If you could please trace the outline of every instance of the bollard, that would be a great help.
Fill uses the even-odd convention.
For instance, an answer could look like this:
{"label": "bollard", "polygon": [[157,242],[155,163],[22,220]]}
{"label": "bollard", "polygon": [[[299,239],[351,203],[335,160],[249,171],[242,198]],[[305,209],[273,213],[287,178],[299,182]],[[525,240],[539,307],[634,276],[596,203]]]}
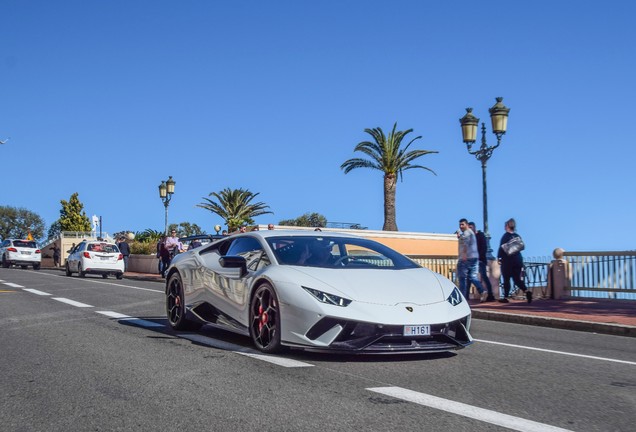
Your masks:
{"label": "bollard", "polygon": [[488,266],[487,264],[488,269],[487,273],[488,273],[492,288],[494,297],[498,300],[501,296],[500,289],[500,283],[501,269],[497,259],[487,260]]}
{"label": "bollard", "polygon": [[550,292],[551,298],[558,299],[569,298],[569,292],[565,292],[570,288],[570,274],[569,263],[563,257],[564,250],[560,248],[556,248],[553,252],[553,257],[555,258],[551,263],[548,270],[548,292]]}

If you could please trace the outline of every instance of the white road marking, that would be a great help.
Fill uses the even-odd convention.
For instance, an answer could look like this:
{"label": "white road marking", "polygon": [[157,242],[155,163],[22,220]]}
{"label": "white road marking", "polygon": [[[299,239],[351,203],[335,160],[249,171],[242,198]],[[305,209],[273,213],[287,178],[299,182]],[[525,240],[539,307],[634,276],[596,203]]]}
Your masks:
{"label": "white road marking", "polygon": [[3,284],[14,288],[24,288],[24,286],[9,282],[3,282]]}
{"label": "white road marking", "polygon": [[185,334],[178,334],[179,337],[204,345],[229,351],[274,364],[285,367],[313,367],[314,365],[290,359],[266,355],[264,355],[252,349],[227,342],[222,341],[198,334],[192,333],[187,333]]}
{"label": "white road marking", "polygon": [[52,294],[41,291],[34,289],[24,288],[23,291],[26,291],[35,294],[43,296],[48,296],[52,295]]}
{"label": "white road marking", "polygon": [[237,353],[246,356],[261,360],[281,366],[289,368],[296,367],[313,367],[314,365],[287,358],[271,356],[261,354],[235,351]]}
{"label": "white road marking", "polygon": [[367,390],[432,408],[475,419],[514,430],[528,432],[548,432],[567,431],[569,430],[509,415],[438,397],[397,387],[377,387],[375,388],[367,388]]}
{"label": "white road marking", "polygon": [[516,348],[538,351],[563,355],[585,358],[604,361],[613,362],[632,365],[636,365],[636,362],[622,360],[588,355],[565,352],[546,349],[525,346],[505,343],[499,342],[476,339],[473,340],[483,343],[486,343],[505,346]]}
{"label": "white road marking", "polygon": [[75,301],[70,299],[64,298],[59,298],[55,297],[52,299],[63,303],[82,308],[91,308],[94,306]]}
{"label": "white road marking", "polygon": [[166,327],[162,324],[151,321],[129,316],[115,312],[109,311],[97,311],[97,313],[113,318],[146,328],[164,328]]}
{"label": "white road marking", "polygon": [[53,277],[64,278],[68,280],[90,282],[127,288],[140,290],[154,292],[163,294],[165,291],[162,289],[159,290],[140,287],[111,282],[106,282],[103,280],[99,280],[92,278],[87,278],[67,277],[64,275],[58,274],[54,274],[42,272],[43,273],[37,272],[36,273]]}

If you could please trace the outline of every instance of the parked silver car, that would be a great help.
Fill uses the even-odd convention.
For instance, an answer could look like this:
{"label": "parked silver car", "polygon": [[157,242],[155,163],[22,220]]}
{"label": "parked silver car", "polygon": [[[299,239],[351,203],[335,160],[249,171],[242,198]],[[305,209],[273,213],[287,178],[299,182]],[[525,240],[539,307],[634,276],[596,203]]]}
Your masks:
{"label": "parked silver car", "polygon": [[0,254],[3,268],[8,268],[12,265],[18,265],[25,269],[29,266],[32,266],[34,270],[39,270],[41,265],[41,251],[37,246],[36,242],[32,240],[22,239],[5,239],[0,246]]}

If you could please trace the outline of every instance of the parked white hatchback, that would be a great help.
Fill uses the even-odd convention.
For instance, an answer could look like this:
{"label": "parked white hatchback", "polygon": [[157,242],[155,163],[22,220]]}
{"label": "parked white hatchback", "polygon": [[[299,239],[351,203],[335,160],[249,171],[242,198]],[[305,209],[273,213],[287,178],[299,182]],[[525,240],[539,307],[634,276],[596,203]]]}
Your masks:
{"label": "parked white hatchback", "polygon": [[66,262],[66,275],[70,276],[74,273],[78,273],[79,277],[85,277],[86,274],[101,274],[103,278],[113,275],[120,279],[123,277],[124,269],[123,255],[115,244],[102,241],[82,241],[71,250]]}
{"label": "parked white hatchback", "polygon": [[37,246],[36,242],[32,240],[22,239],[5,239],[0,246],[0,254],[3,268],[8,268],[12,265],[18,265],[25,269],[29,266],[32,266],[34,270],[39,270],[41,263],[41,251]]}

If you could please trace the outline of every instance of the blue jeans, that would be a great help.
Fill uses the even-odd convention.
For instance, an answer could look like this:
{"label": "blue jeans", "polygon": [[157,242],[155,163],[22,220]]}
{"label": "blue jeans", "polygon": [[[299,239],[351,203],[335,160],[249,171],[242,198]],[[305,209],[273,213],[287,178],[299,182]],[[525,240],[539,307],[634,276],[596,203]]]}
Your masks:
{"label": "blue jeans", "polygon": [[493,297],[492,285],[488,277],[486,265],[483,261],[479,261],[479,273],[483,282],[485,283],[488,294],[489,297]]}
{"label": "blue jeans", "polygon": [[480,294],[484,292],[484,289],[481,284],[478,277],[479,267],[479,262],[478,258],[470,258],[466,260],[458,260],[457,271],[459,282],[459,289],[462,294],[468,301],[469,297],[470,284],[474,284]]}

